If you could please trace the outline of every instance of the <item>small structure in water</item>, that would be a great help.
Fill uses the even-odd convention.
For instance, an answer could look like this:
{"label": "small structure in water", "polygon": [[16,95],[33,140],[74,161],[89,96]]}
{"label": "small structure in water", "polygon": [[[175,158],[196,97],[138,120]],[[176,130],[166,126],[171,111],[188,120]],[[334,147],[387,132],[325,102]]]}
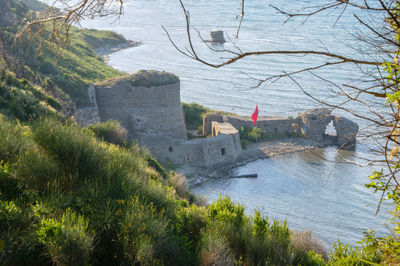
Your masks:
{"label": "small structure in water", "polygon": [[214,30],[210,32],[211,38],[211,43],[220,44],[222,44],[226,42],[224,38],[224,34],[222,30]]}

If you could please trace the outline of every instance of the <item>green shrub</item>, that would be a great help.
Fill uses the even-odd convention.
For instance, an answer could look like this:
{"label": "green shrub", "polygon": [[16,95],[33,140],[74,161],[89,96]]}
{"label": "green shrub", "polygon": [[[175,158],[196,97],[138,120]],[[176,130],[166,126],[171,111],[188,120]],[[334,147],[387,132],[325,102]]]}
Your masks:
{"label": "green shrub", "polygon": [[[202,250],[200,254],[203,258],[204,254],[208,254],[209,257],[215,257],[219,260],[224,258],[228,259],[232,257],[236,259],[247,255],[246,248],[251,240],[250,225],[250,220],[245,215],[243,206],[234,203],[227,197],[220,197],[219,199],[208,207],[206,219],[207,223],[205,231],[203,230],[201,242]],[[219,248],[218,253],[213,253],[211,249],[212,247]]]}
{"label": "green shrub", "polygon": [[18,183],[16,179],[12,177],[12,171],[9,167],[9,162],[5,163],[2,161],[0,161],[0,200],[12,200],[20,196],[21,189],[19,188]]}
{"label": "green shrub", "polygon": [[249,260],[253,262],[267,261],[267,265],[275,265],[292,264],[294,261],[294,255],[291,251],[290,247],[291,241],[291,234],[286,222],[280,223],[276,220],[270,222],[268,218],[263,216],[256,210],[252,219],[252,232],[253,238],[249,244]]}
{"label": "green shrub", "polygon": [[168,184],[174,188],[176,192],[181,198],[185,198],[190,192],[188,190],[188,186],[186,177],[184,175],[177,173],[173,173],[175,174],[171,174],[168,179]]}
{"label": "green shrub", "polygon": [[180,208],[177,213],[177,217],[176,226],[178,232],[182,238],[186,239],[191,246],[192,251],[195,252],[198,247],[197,246],[200,240],[201,236],[201,231],[206,224],[206,209],[203,207],[199,207],[195,205],[192,205],[186,208]]}
{"label": "green shrub", "polygon": [[167,217],[159,213],[153,204],[145,205],[141,204],[137,197],[128,202],[128,207],[123,225],[123,241],[124,253],[128,263],[138,262],[141,264],[158,264],[162,261],[167,265],[191,265],[189,253],[181,242],[174,235]]}
{"label": "green shrub", "polygon": [[256,127],[251,127],[246,125],[246,126],[240,128],[239,133],[239,134],[241,141],[244,141],[244,143],[254,142],[264,140],[268,137],[267,136],[266,132]]}
{"label": "green shrub", "polygon": [[316,239],[313,235],[311,231],[307,230],[306,231],[298,232],[292,232],[292,243],[295,248],[299,251],[308,252],[312,251],[316,254],[320,254],[323,259],[327,261],[329,258],[324,247],[321,242]]}
{"label": "green shrub", "polygon": [[45,94],[38,88],[34,86],[25,79],[18,79],[9,72],[4,72],[0,78],[0,112],[11,118],[16,118],[22,121],[28,121],[32,119],[37,119],[42,116],[50,114],[54,115],[59,113],[55,110],[61,110],[61,105],[53,98]]}
{"label": "green shrub", "polygon": [[33,124],[32,129],[35,141],[56,161],[65,178],[70,180],[68,187],[72,189],[81,184],[85,180],[100,177],[105,174],[101,166],[103,158],[107,157],[106,150],[99,145],[94,138],[87,134],[76,124],[62,124],[55,120],[50,119],[37,122]]}
{"label": "green shrub", "polygon": [[186,127],[189,130],[195,130],[202,126],[203,122],[203,115],[210,111],[212,111],[211,110],[201,105],[194,103],[186,104],[188,103],[182,103],[182,106],[184,114]]}
{"label": "green shrub", "polygon": [[37,232],[38,237],[40,241],[47,249],[53,263],[60,265],[88,265],[90,260],[90,254],[93,243],[93,237],[88,230],[88,221],[84,219],[84,217],[77,214],[69,209],[67,209],[59,220],[49,218],[41,220],[41,225]]}
{"label": "green shrub", "polygon": [[215,221],[226,223],[230,223],[234,225],[238,228],[244,223],[246,218],[244,214],[244,207],[239,204],[236,204],[231,201],[229,197],[219,197],[217,201],[212,204],[208,207],[207,220],[211,223]]}
{"label": "green shrub", "polygon": [[28,223],[28,218],[27,218],[25,213],[21,208],[16,205],[14,201],[0,201],[0,239],[4,238],[4,233],[11,230],[18,230],[24,227],[25,224]]}
{"label": "green shrub", "polygon": [[333,251],[331,251],[329,255],[330,259],[329,265],[334,265],[367,265],[369,264],[362,263],[360,260],[361,256],[360,255],[360,251],[356,248],[351,247],[348,244],[344,245],[339,240],[336,244],[335,242],[333,246]]}
{"label": "green shrub", "polygon": [[6,119],[0,114],[0,160],[6,163],[9,161],[16,161],[19,155],[32,147],[32,141],[25,135],[29,135],[29,130],[16,123],[11,122]]}
{"label": "green shrub", "polygon": [[200,255],[201,265],[235,265],[235,254],[231,251],[230,246],[229,240],[221,233],[217,231],[207,231],[207,233],[203,234],[201,254]]}
{"label": "green shrub", "polygon": [[[256,212],[253,219],[245,215],[243,206],[234,203],[227,197],[219,199],[207,208],[193,205],[182,177],[164,173],[166,178],[155,171],[157,160],[145,158],[148,154],[135,145],[118,146],[101,141],[88,129],[84,129],[72,122],[62,122],[52,118],[31,122],[25,127],[1,118],[0,152],[3,161],[0,168],[0,190],[3,203],[0,224],[3,234],[0,240],[5,245],[0,254],[0,264],[17,265],[22,263],[46,265],[52,264],[67,265],[81,264],[102,265],[156,264],[173,265],[188,265],[222,263],[239,263],[247,265],[285,265],[290,264],[321,265],[321,256],[293,244],[291,234],[286,224],[268,220]],[[3,193],[8,187],[13,188],[9,194]]]}
{"label": "green shrub", "polygon": [[148,164],[148,166],[152,168],[158,172],[163,178],[167,178],[168,174],[164,167],[156,160],[149,154],[145,157],[145,158]]}
{"label": "green shrub", "polygon": [[114,120],[109,120],[106,122],[101,123],[94,125],[89,125],[88,128],[90,130],[101,140],[103,140],[107,142],[119,145],[123,145],[126,144],[127,139],[127,135],[128,133],[126,129],[122,127],[118,121]]}
{"label": "green shrub", "polygon": [[65,178],[61,175],[58,163],[45,153],[37,151],[35,148],[28,153],[21,157],[15,170],[15,176],[19,179],[21,184],[24,184],[25,188],[35,192],[43,193],[44,192],[57,191],[57,189],[71,191],[70,177]]}

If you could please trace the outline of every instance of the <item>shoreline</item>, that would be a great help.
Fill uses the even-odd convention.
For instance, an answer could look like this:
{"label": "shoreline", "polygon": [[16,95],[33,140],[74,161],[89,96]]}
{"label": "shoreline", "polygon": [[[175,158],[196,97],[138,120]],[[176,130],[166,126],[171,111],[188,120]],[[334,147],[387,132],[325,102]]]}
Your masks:
{"label": "shoreline", "polygon": [[108,64],[110,60],[108,56],[121,50],[140,46],[142,43],[138,41],[128,40],[126,41],[128,42],[121,43],[115,46],[111,46],[107,45],[107,46],[95,49],[94,50],[96,54],[100,56],[105,64]]}
{"label": "shoreline", "polygon": [[[187,178],[189,190],[190,189],[203,183],[212,178],[228,178],[234,169],[257,160],[271,158],[284,155],[309,151],[326,147],[327,145],[303,138],[281,138],[283,139],[278,139],[248,144],[248,148],[242,149],[241,153],[235,162],[224,165],[211,168],[207,168],[183,166],[175,170],[176,172],[184,174]],[[143,43],[131,40],[127,40],[127,42],[121,43],[115,46],[107,46],[95,49],[96,54],[102,57],[104,63],[109,64],[109,55],[110,55],[124,49],[140,46]]]}
{"label": "shoreline", "polygon": [[289,154],[291,154],[319,149],[327,147],[320,143],[302,138],[286,138],[282,139],[261,142],[252,144],[242,151],[237,160],[233,163],[211,169],[207,169],[182,167],[177,169],[177,172],[187,173],[188,184],[190,189],[202,184],[212,178],[228,178],[234,169],[257,160],[271,158]]}

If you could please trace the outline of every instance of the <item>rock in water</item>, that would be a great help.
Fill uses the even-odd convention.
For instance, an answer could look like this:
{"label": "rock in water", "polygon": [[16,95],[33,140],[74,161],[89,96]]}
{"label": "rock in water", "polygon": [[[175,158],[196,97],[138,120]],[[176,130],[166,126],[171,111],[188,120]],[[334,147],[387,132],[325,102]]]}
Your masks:
{"label": "rock in water", "polygon": [[210,36],[211,34],[211,42],[214,43],[222,44],[226,42],[224,38],[224,34],[222,30],[213,30],[215,31],[211,31]]}

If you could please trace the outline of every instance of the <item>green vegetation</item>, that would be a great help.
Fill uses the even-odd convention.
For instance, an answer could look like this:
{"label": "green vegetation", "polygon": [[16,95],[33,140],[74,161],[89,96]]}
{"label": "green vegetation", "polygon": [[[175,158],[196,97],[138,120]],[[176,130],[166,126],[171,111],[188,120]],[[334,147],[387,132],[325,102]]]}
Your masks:
{"label": "green vegetation", "polygon": [[39,11],[45,9],[46,7],[47,6],[43,3],[37,0],[12,0],[16,2],[20,2],[24,3],[29,10]]}
{"label": "green vegetation", "polygon": [[114,144],[121,145],[127,144],[127,133],[126,129],[123,128],[118,121],[113,120],[109,120],[109,121],[102,123],[101,123],[94,125],[90,125],[89,124],[88,129],[92,131],[95,135],[97,137],[101,140]]}
{"label": "green vegetation", "polygon": [[[137,72],[135,76],[131,76],[127,78],[129,82],[132,86],[142,86],[147,87],[164,85],[173,84],[179,82],[179,78],[175,75],[166,72],[158,73],[153,71],[141,70]],[[152,77],[152,76],[156,76],[157,77]]]}
{"label": "green vegetation", "polygon": [[199,104],[193,103],[182,103],[182,106],[184,114],[186,127],[189,130],[197,130],[202,127],[203,123],[203,116],[207,113],[211,111],[211,110]]}
{"label": "green vegetation", "polygon": [[265,131],[257,127],[245,126],[243,127],[241,127],[239,131],[239,134],[241,141],[249,142],[253,142],[265,140],[268,137]]}
{"label": "green vegetation", "polygon": [[265,131],[257,127],[245,126],[240,128],[239,133],[240,138],[241,142],[243,148],[246,148],[248,144],[257,142],[261,141],[277,139],[288,138],[293,138],[298,137],[298,134],[294,132],[288,132],[281,134],[275,133],[277,134],[269,134]]}
{"label": "green vegetation", "polygon": [[16,118],[22,121],[27,121],[31,119],[36,119],[47,114],[55,114],[59,111],[61,111],[61,104],[51,96],[46,94],[41,88],[34,86],[25,79],[17,79],[13,73],[4,70],[0,70],[0,112],[9,117]]}
{"label": "green vegetation", "polygon": [[[80,107],[89,104],[86,93],[87,83],[100,81],[123,74],[103,63],[93,50],[108,45],[113,46],[126,41],[121,35],[109,32],[71,28],[70,47],[55,47],[48,40],[49,32],[45,30],[21,40],[16,46],[12,46],[17,28],[1,27],[0,39],[6,42],[6,51],[0,50],[0,114],[0,172],[0,265],[142,265],[361,265],[372,265],[379,263],[397,263],[400,252],[397,227],[394,235],[378,239],[371,230],[366,236],[358,249],[338,242],[331,251],[329,262],[322,246],[308,232],[291,232],[286,223],[268,219],[256,211],[252,217],[245,216],[243,206],[234,203],[228,198],[221,198],[207,207],[200,207],[196,198],[190,193],[184,176],[168,172],[146,151],[131,143],[126,143],[126,133],[115,120],[83,128],[65,118],[61,113],[66,112],[65,107],[73,101]],[[202,126],[202,117],[210,110],[197,104],[183,104],[187,129],[197,129]],[[240,129],[242,142],[269,137],[261,129],[248,127]],[[371,187],[382,191],[382,172],[376,172],[372,177]],[[21,19],[30,12],[17,1],[12,10]],[[399,193],[388,193],[397,206],[393,216],[399,219]],[[23,0],[33,9],[41,9],[36,0]],[[391,102],[399,103],[398,94],[388,97]]]}
{"label": "green vegetation", "polygon": [[107,47],[115,47],[121,44],[126,44],[127,40],[121,35],[111,31],[107,31],[91,29],[84,29],[72,28],[73,39],[82,41],[92,49],[96,50],[99,49],[103,49]]}
{"label": "green vegetation", "polygon": [[320,255],[299,249],[291,243],[291,233],[285,223],[281,224],[276,221],[270,221],[256,213],[254,218],[247,217],[242,206],[233,204],[228,198],[222,198],[207,208],[197,206],[191,203],[196,199],[189,193],[182,177],[171,174],[164,177],[151,167],[146,159],[146,152],[134,145],[124,147],[99,141],[90,129],[84,129],[71,122],[60,122],[53,118],[32,122],[26,127],[4,118],[0,118],[0,206],[0,265],[36,264],[79,265],[142,264],[190,265],[201,263],[217,263],[223,261],[236,261],[248,265],[269,262],[279,264],[289,262],[313,265],[323,262]]}
{"label": "green vegetation", "polygon": [[[85,34],[86,31],[81,31],[78,35],[78,29],[72,29],[70,32],[70,44],[69,48],[55,48],[48,42],[46,46],[46,38],[35,36],[37,37],[30,40],[24,39],[31,44],[24,48],[23,56],[26,63],[31,69],[37,69],[39,77],[43,79],[47,78],[52,83],[61,88],[63,92],[70,96],[72,100],[76,102],[77,106],[84,106],[89,105],[88,96],[86,91],[88,84],[103,80],[105,79],[122,75],[122,73],[105,64],[102,60],[86,42],[81,38],[84,36],[94,36],[93,31],[88,35]],[[98,30],[97,35],[100,38],[106,38],[103,36],[109,34]],[[42,44],[40,50],[36,49]],[[10,38],[8,41],[11,42]]]}
{"label": "green vegetation", "polygon": [[[10,26],[6,27],[0,27],[0,34],[4,40],[7,57],[9,57],[9,68],[19,76],[22,76],[29,80],[39,84],[45,89],[53,90],[60,90],[75,102],[78,107],[86,106],[90,105],[88,98],[86,89],[89,83],[93,83],[101,81],[105,79],[123,75],[124,73],[114,69],[103,62],[101,57],[96,54],[94,50],[102,46],[107,46],[112,47],[119,44],[127,43],[128,41],[120,35],[109,31],[103,31],[83,29],[79,29],[75,27],[71,27],[69,33],[69,40],[67,46],[54,45],[49,39],[51,33],[48,28],[44,27],[38,29],[34,28],[32,34],[26,35],[17,40],[17,45],[15,45],[15,37],[18,30],[18,26]],[[14,13],[20,22],[25,18],[33,15],[24,5],[19,2],[12,4],[16,7],[9,11]]]}
{"label": "green vegetation", "polygon": [[207,108],[199,104],[195,103],[182,103],[182,108],[184,113],[185,121],[186,126],[187,130],[197,130],[200,132],[202,132],[203,121],[203,117],[208,115],[211,114],[225,114],[227,115],[232,114],[226,112],[214,110]]}
{"label": "green vegetation", "polygon": [[121,81],[129,82],[132,86],[137,87],[142,86],[148,88],[153,86],[157,86],[173,84],[179,82],[179,78],[175,75],[165,72],[161,72],[161,73],[154,71],[143,70],[139,70],[134,76],[127,76],[111,80],[106,80],[98,84],[104,86],[112,86]]}
{"label": "green vegetation", "polygon": [[241,145],[243,149],[246,149],[249,144],[251,143],[255,143],[259,141],[263,141],[267,139],[267,135],[265,131],[260,129],[261,128],[246,126],[245,127],[241,127],[239,131],[239,136],[241,141]]}

